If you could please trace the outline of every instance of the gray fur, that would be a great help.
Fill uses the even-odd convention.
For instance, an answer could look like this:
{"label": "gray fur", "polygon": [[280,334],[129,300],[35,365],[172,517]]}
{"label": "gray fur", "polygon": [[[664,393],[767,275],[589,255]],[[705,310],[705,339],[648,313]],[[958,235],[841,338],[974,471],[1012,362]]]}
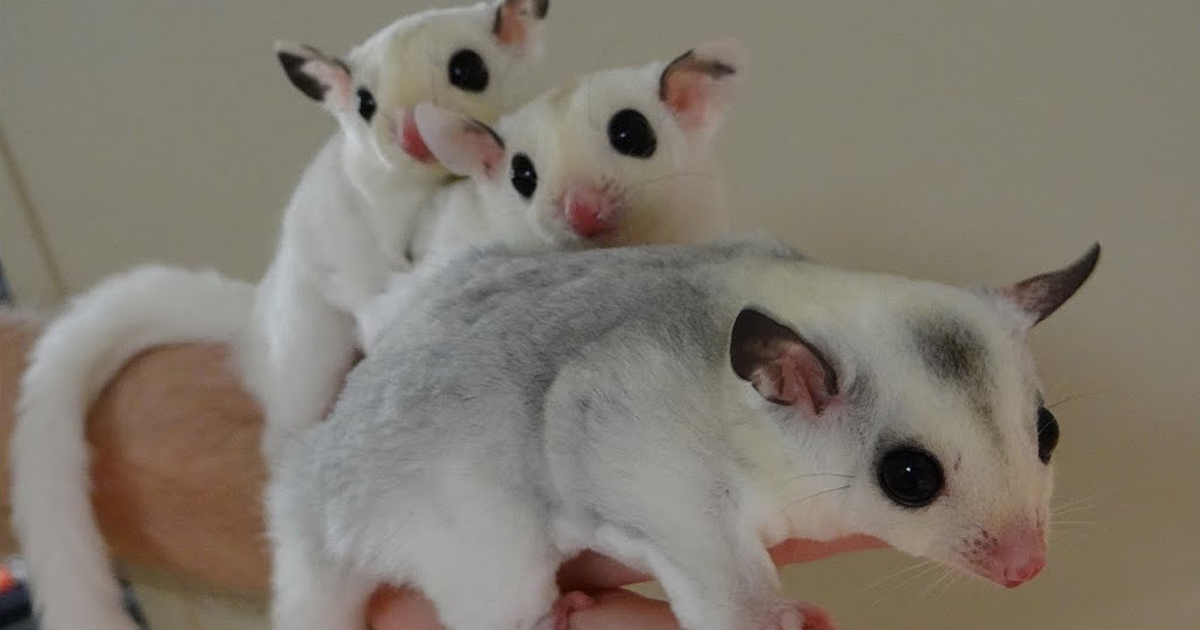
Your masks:
{"label": "gray fur", "polygon": [[969,323],[941,314],[920,318],[912,324],[912,333],[916,347],[927,368],[942,379],[967,387],[976,387],[982,382],[986,382],[987,372],[987,352],[982,335],[970,327]]}
{"label": "gray fur", "polygon": [[969,399],[974,410],[996,443],[1000,443],[999,427],[993,416],[991,399],[991,365],[983,335],[967,322],[944,313],[938,313],[921,317],[911,324],[911,332],[917,353],[931,372],[944,382],[962,391]]}
{"label": "gray fur", "polygon": [[[903,510],[881,498],[873,462],[882,447],[900,439],[935,451],[954,472],[993,485],[1011,477],[1007,464],[990,467],[992,447],[955,423],[967,411],[990,405],[989,391],[1028,402],[1019,378],[996,382],[990,372],[1024,355],[988,357],[986,335],[1012,312],[998,307],[991,316],[977,308],[984,298],[952,287],[818,267],[778,244],[753,241],[528,255],[500,248],[482,249],[414,273],[403,297],[408,305],[351,375],[329,419],[302,435],[285,457],[267,495],[276,555],[322,568],[328,574],[405,584],[430,594],[455,630],[493,626],[496,613],[462,601],[462,594],[510,587],[513,572],[553,591],[553,570],[567,556],[587,546],[660,577],[683,627],[698,630],[776,626],[782,606],[777,578],[762,543],[785,520],[791,534],[820,538],[853,530],[880,536],[899,549],[928,554],[931,524],[943,522],[956,503],[921,511]],[[761,301],[822,344],[846,376],[841,399],[820,415],[767,402],[735,374],[730,363],[730,333],[739,311]],[[516,600],[503,627],[524,627],[522,601]],[[1006,458],[997,461],[1017,462],[1046,477],[1037,458]],[[462,572],[454,562],[485,555],[479,570]],[[1003,450],[998,419],[982,414]],[[896,341],[899,352],[881,351],[880,339]],[[934,549],[942,558],[957,558],[952,546]],[[975,458],[957,472],[956,454]],[[528,607],[544,612],[551,603],[542,598]],[[1010,412],[1006,422],[1027,420]]]}
{"label": "gray fur", "polygon": [[[406,318],[354,369],[330,417],[302,440],[301,454],[288,457],[282,477],[296,477],[293,487],[308,486],[313,523],[372,512],[403,487],[402,505],[413,503],[412,495],[433,494],[438,474],[429,466],[443,454],[476,463],[481,473],[532,506],[548,506],[565,494],[589,497],[597,468],[579,465],[599,443],[627,440],[629,436],[674,433],[679,429],[645,425],[653,418],[634,412],[652,404],[645,389],[620,380],[628,365],[659,361],[661,382],[685,390],[728,368],[728,322],[716,317],[721,282],[713,270],[734,259],[799,262],[798,255],[774,242],[730,241],[702,248],[668,246],[529,256],[501,249],[477,250],[428,278]],[[611,514],[619,507],[598,505],[585,508],[630,525],[645,519],[635,514]],[[550,475],[547,452],[555,452],[574,469],[569,475]],[[545,485],[553,476],[582,491],[563,493]],[[683,419],[705,415],[703,410],[671,409]],[[352,530],[357,526],[349,520],[332,528]],[[653,419],[660,420],[674,414],[658,413]]]}

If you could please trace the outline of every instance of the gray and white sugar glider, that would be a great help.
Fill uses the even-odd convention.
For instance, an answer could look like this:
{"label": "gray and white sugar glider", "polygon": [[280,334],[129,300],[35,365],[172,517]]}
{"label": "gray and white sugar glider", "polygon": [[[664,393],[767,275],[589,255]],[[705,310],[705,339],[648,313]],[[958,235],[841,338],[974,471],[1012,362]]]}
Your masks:
{"label": "gray and white sugar glider", "polygon": [[375,349],[351,374],[330,418],[294,441],[268,491],[268,520],[275,556],[273,622],[278,629],[358,630],[363,600],[378,582],[412,585],[431,599],[448,630],[560,628],[580,596],[559,599],[554,571],[566,557],[588,547],[652,574],[661,582],[682,625],[689,630],[829,629],[832,619],[818,607],[784,600],[767,546],[791,537],[825,540],[856,533],[876,536],[893,546],[1011,587],[1033,578],[1044,566],[1057,422],[1044,407],[1026,335],[1081,287],[1099,259],[1098,244],[1071,265],[1002,288],[971,289],[821,266],[769,243],[629,248],[531,256],[491,249],[419,271],[407,290],[412,307],[397,315]]}

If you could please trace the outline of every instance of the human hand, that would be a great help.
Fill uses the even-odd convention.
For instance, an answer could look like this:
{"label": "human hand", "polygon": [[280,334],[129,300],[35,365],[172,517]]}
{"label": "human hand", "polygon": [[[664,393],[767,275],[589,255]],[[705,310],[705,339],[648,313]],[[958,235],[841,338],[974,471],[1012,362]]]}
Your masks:
{"label": "human hand", "polygon": [[[257,407],[241,388],[228,368],[224,349],[217,346],[177,345],[152,350],[131,361],[104,392],[89,413],[89,438],[94,450],[92,472],[97,515],[112,552],[121,560],[195,579],[199,582],[249,594],[265,593],[268,582],[268,560],[262,532],[260,497],[266,475],[259,457],[258,442],[261,420]],[[571,627],[577,630],[620,628],[656,630],[678,628],[667,604],[620,588],[649,578],[598,554],[587,553],[564,565],[558,576],[562,591],[580,590],[591,594],[598,605],[572,615]],[[39,329],[0,311],[0,452],[6,449],[12,426],[12,403],[25,356]],[[441,630],[430,602],[413,591],[384,587],[368,603],[367,616],[373,630]],[[884,543],[867,537],[853,537],[831,542],[789,541],[771,549],[776,564],[807,562],[845,552],[882,547]],[[9,509],[7,468],[0,465],[0,512]],[[6,518],[0,517],[0,542],[9,545]]]}
{"label": "human hand", "polygon": [[[649,578],[610,559],[593,553],[585,553],[563,566],[559,573],[559,585],[563,592],[578,590],[589,593],[596,602],[596,606],[574,613],[570,619],[571,630],[678,630],[678,625],[666,602],[645,597],[621,588],[626,585],[645,581]],[[430,602],[418,593],[406,589],[384,588],[375,593],[368,605],[367,617],[372,630],[440,630],[440,625]],[[826,543],[794,540],[786,542],[773,548],[770,553],[777,564],[789,564],[817,560],[841,553],[883,547],[884,542],[865,536],[854,536]]]}

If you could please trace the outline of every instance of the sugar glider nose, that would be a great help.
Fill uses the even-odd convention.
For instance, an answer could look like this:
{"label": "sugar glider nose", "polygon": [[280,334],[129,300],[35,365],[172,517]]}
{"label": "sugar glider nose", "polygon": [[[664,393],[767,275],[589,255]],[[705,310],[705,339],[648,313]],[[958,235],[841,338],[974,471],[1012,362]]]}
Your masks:
{"label": "sugar glider nose", "polygon": [[400,121],[399,138],[399,144],[401,149],[416,161],[423,163],[432,163],[437,160],[427,145],[417,126],[413,110],[409,108],[403,108],[397,112],[397,117]]}
{"label": "sugar glider nose", "polygon": [[596,186],[578,186],[568,189],[563,198],[563,207],[566,221],[573,231],[583,238],[593,238],[612,231],[616,228],[620,213],[619,203],[613,195]]}
{"label": "sugar glider nose", "polygon": [[992,557],[997,574],[992,578],[1007,588],[1016,587],[1034,578],[1044,568],[1046,561],[1046,548],[1044,534],[1040,527],[1020,526],[1011,528],[999,538],[993,552]]}
{"label": "sugar glider nose", "polygon": [[1035,556],[1030,558],[1020,565],[1016,566],[1010,566],[1005,569],[1005,581],[1004,586],[1011,588],[1018,586],[1034,578],[1045,567],[1045,558],[1042,556]]}

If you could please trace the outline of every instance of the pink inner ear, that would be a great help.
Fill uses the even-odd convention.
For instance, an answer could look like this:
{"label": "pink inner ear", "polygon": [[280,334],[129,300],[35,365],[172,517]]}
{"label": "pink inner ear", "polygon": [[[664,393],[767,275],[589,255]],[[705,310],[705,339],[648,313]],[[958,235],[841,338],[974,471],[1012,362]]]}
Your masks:
{"label": "pink inner ear", "polygon": [[499,22],[496,34],[499,41],[504,45],[511,46],[523,47],[528,39],[528,28],[526,24],[526,14],[529,10],[526,2],[507,2],[499,8]]}
{"label": "pink inner ear", "polygon": [[790,344],[780,355],[754,372],[751,377],[754,387],[765,397],[778,404],[805,408],[814,416],[821,415],[837,393],[829,391],[826,368],[819,359],[801,344]]}
{"label": "pink inner ear", "polygon": [[505,150],[498,145],[493,136],[486,130],[470,124],[466,132],[472,147],[474,154],[478,156],[483,174],[490,179],[495,177],[505,157]]}
{"label": "pink inner ear", "polygon": [[715,81],[705,73],[685,71],[676,73],[672,76],[667,77],[664,88],[664,102],[668,108],[674,112],[681,125],[688,129],[705,125],[710,110],[712,93],[715,88]]}
{"label": "pink inner ear", "polygon": [[325,100],[329,107],[340,110],[349,108],[352,104],[351,94],[353,90],[350,81],[350,77],[345,68],[338,64],[323,60],[313,59],[304,63],[303,70],[315,78],[322,84],[328,86],[328,91]]}

